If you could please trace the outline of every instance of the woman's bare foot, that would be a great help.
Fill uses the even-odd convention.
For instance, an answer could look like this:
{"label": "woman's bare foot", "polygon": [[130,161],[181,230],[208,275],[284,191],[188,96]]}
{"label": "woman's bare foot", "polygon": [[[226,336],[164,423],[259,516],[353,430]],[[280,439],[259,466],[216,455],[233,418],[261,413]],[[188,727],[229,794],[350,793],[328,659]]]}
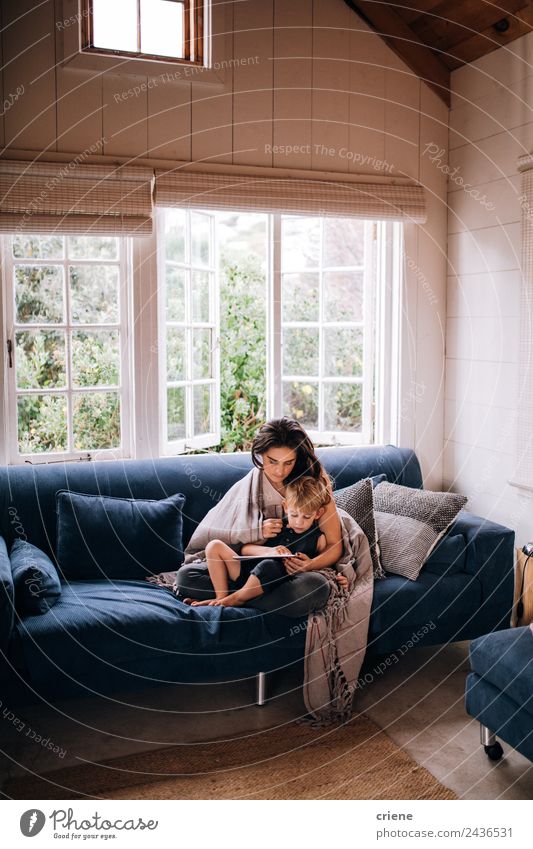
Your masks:
{"label": "woman's bare foot", "polygon": [[211,606],[215,604],[218,604],[224,601],[229,594],[226,596],[221,596],[215,599],[201,600],[203,601],[195,600],[191,600],[191,606]]}

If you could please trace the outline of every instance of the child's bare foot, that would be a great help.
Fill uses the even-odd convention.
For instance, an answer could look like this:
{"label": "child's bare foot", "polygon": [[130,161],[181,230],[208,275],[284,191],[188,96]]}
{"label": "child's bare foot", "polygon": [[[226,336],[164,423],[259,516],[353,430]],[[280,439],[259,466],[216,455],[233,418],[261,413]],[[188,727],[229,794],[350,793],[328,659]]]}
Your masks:
{"label": "child's bare foot", "polygon": [[211,606],[241,606],[245,603],[243,601],[237,593],[233,593],[225,597],[212,600],[207,603]]}
{"label": "child's bare foot", "polygon": [[338,574],[337,573],[336,578],[336,579],[341,589],[347,590],[349,585],[349,583],[347,579],[344,575]]}

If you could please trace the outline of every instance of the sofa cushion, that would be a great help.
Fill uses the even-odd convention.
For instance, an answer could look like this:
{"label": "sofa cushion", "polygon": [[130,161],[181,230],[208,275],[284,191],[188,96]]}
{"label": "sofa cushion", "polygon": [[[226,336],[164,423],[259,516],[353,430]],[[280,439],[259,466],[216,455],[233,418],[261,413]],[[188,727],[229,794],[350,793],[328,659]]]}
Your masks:
{"label": "sofa cushion", "polygon": [[57,601],[61,593],[61,584],[55,565],[47,555],[35,546],[23,540],[19,539],[14,542],[10,552],[10,557],[15,594],[15,605],[18,612],[22,614],[37,615],[46,613]]}
{"label": "sofa cushion", "polygon": [[0,649],[5,649],[13,629],[14,621],[14,587],[11,566],[4,537],[0,536]]}
{"label": "sofa cushion", "polygon": [[498,690],[503,691],[519,705],[523,704],[530,698],[533,687],[533,635],[528,625],[517,628],[513,628],[487,634],[472,641],[470,648],[470,661],[472,670],[479,676],[493,684]]}
{"label": "sofa cushion", "polygon": [[61,490],[56,494],[57,516],[57,560],[60,571],[67,580],[99,578],[103,575],[109,578],[126,579],[144,578],[148,574],[177,570],[183,561],[182,538],[182,510],[185,497],[178,493],[160,501],[84,494]]}
{"label": "sofa cushion", "polygon": [[373,482],[369,477],[348,487],[334,491],[334,497],[337,507],[349,514],[359,525],[368,539],[372,561],[374,577],[380,579],[385,577],[385,572],[380,565],[378,543],[374,518],[373,495]]}
{"label": "sofa cushion", "polygon": [[439,540],[454,520],[461,509],[467,501],[466,497],[458,494],[415,489],[394,484],[383,482],[374,489],[374,511],[379,543],[381,564],[386,571],[402,575],[412,580],[416,580],[424,563]]}
{"label": "sofa cushion", "polygon": [[478,610],[481,603],[481,583],[475,578],[462,573],[444,577],[423,570],[417,581],[412,581],[408,578],[390,573],[386,581],[375,582],[371,613],[369,647],[372,651],[373,640],[379,638],[382,644],[387,635],[433,623],[442,634],[445,630],[447,640],[457,639],[468,620]]}
{"label": "sofa cushion", "polygon": [[451,532],[439,541],[423,566],[423,570],[432,572],[433,574],[444,575],[450,575],[462,572],[465,572],[466,560],[466,540],[462,534],[453,534],[453,528]]}
{"label": "sofa cushion", "polygon": [[[192,607],[178,600],[171,590],[155,587],[142,580],[110,581],[104,579],[64,584],[61,597],[55,606],[43,616],[23,618],[15,627],[20,656],[33,684],[45,685],[55,666],[96,692],[125,669],[138,674],[137,687],[151,685],[151,670],[162,669],[162,679],[171,682],[194,679],[199,671],[199,656],[230,655],[230,663],[236,668],[241,662],[241,656],[260,648],[275,650],[278,639],[288,635],[296,620],[272,614],[266,616],[254,608]],[[305,624],[302,622],[301,637],[305,639]]]}

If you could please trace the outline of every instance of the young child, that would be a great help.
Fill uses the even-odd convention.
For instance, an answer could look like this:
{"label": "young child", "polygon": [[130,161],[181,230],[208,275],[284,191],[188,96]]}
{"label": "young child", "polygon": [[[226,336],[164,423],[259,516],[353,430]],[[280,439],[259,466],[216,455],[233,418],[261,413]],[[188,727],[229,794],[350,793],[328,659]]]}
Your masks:
{"label": "young child", "polygon": [[[257,555],[257,559],[243,561],[236,559],[234,550],[220,540],[211,540],[206,549],[206,557],[209,574],[215,591],[216,598],[208,601],[192,601],[193,606],[211,605],[240,606],[269,591],[299,572],[308,570],[312,559],[325,549],[326,539],[319,526],[318,522],[330,500],[328,488],[323,480],[305,476],[287,485],[283,505],[286,515],[281,533],[263,543],[250,543],[242,546],[240,555]],[[279,554],[298,554],[295,558],[277,559],[268,558],[273,551]],[[337,579],[343,589],[347,588],[348,582],[344,575],[338,574]],[[228,586],[230,579],[236,586],[235,591],[230,592]]]}

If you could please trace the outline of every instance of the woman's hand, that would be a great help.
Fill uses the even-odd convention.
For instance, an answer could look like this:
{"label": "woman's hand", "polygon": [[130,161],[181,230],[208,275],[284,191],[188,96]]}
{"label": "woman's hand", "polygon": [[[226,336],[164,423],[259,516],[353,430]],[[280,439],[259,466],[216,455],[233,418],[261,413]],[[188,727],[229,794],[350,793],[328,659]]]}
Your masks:
{"label": "woman's hand", "polygon": [[271,518],[264,521],[262,525],[262,533],[263,539],[270,539],[276,536],[281,532],[283,525],[281,519]]}
{"label": "woman's hand", "polygon": [[296,574],[308,571],[311,560],[305,553],[298,553],[296,557],[291,558],[284,561],[285,568],[288,574]]}

